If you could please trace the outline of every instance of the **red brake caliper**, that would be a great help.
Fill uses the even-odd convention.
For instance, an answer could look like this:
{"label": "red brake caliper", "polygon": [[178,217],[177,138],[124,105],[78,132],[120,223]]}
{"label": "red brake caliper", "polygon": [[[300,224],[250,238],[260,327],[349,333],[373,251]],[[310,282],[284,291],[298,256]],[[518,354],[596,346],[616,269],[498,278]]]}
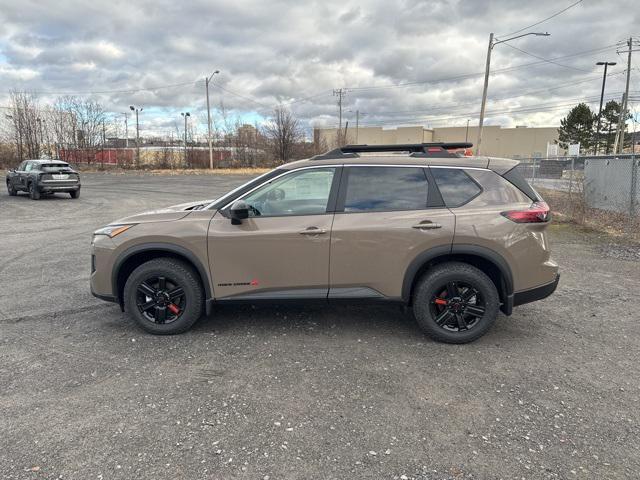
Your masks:
{"label": "red brake caliper", "polygon": [[167,307],[173,314],[178,315],[180,312],[180,310],[175,304],[171,303],[167,305]]}
{"label": "red brake caliper", "polygon": [[440,298],[436,298],[434,302],[435,304],[440,305],[447,305],[447,300]]}

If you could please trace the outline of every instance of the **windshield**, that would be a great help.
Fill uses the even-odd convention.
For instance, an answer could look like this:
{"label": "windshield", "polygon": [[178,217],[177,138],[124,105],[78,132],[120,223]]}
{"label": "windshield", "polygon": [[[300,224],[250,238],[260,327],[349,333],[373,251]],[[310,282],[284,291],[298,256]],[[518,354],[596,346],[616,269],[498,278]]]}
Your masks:
{"label": "windshield", "polygon": [[220,209],[235,198],[243,194],[256,187],[265,181],[276,176],[286,173],[286,170],[276,168],[257,177],[234,189],[215,200],[205,208],[210,209]]}
{"label": "windshield", "polygon": [[41,165],[41,170],[44,171],[56,171],[62,169],[70,169],[70,165],[61,163],[59,164],[45,164]]}

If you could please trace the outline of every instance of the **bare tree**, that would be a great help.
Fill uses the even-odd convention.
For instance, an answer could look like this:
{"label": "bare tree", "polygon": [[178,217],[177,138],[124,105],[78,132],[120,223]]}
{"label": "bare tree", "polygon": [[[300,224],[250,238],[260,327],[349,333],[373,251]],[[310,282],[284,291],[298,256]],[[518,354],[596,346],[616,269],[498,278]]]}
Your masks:
{"label": "bare tree", "polygon": [[10,91],[10,111],[9,118],[12,124],[13,134],[17,154],[20,161],[29,158],[38,158],[40,155],[40,151],[42,140],[42,125],[40,115],[40,109],[36,99],[33,95],[26,92]]}
{"label": "bare tree", "polygon": [[295,151],[295,147],[303,138],[303,133],[298,120],[294,116],[290,111],[281,106],[274,108],[272,117],[263,127],[270,149],[277,160],[284,163],[292,159]]}

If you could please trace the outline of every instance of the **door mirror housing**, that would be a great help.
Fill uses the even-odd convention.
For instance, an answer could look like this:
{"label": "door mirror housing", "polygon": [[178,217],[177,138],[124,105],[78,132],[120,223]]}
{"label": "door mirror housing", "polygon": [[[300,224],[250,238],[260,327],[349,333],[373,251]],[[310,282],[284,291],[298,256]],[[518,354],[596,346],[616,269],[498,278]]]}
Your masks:
{"label": "door mirror housing", "polygon": [[233,203],[229,211],[229,214],[231,218],[231,223],[234,225],[240,225],[243,219],[247,219],[249,216],[249,208],[247,204],[243,200],[239,200]]}

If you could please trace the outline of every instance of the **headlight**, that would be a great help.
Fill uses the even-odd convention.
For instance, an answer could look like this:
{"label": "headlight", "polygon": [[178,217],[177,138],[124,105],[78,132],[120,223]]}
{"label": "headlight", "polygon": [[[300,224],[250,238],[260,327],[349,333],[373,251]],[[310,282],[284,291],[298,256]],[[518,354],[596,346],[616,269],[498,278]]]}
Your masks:
{"label": "headlight", "polygon": [[109,225],[105,227],[99,229],[94,232],[93,235],[105,235],[112,238],[124,232],[134,226],[134,224],[129,224],[127,225]]}

